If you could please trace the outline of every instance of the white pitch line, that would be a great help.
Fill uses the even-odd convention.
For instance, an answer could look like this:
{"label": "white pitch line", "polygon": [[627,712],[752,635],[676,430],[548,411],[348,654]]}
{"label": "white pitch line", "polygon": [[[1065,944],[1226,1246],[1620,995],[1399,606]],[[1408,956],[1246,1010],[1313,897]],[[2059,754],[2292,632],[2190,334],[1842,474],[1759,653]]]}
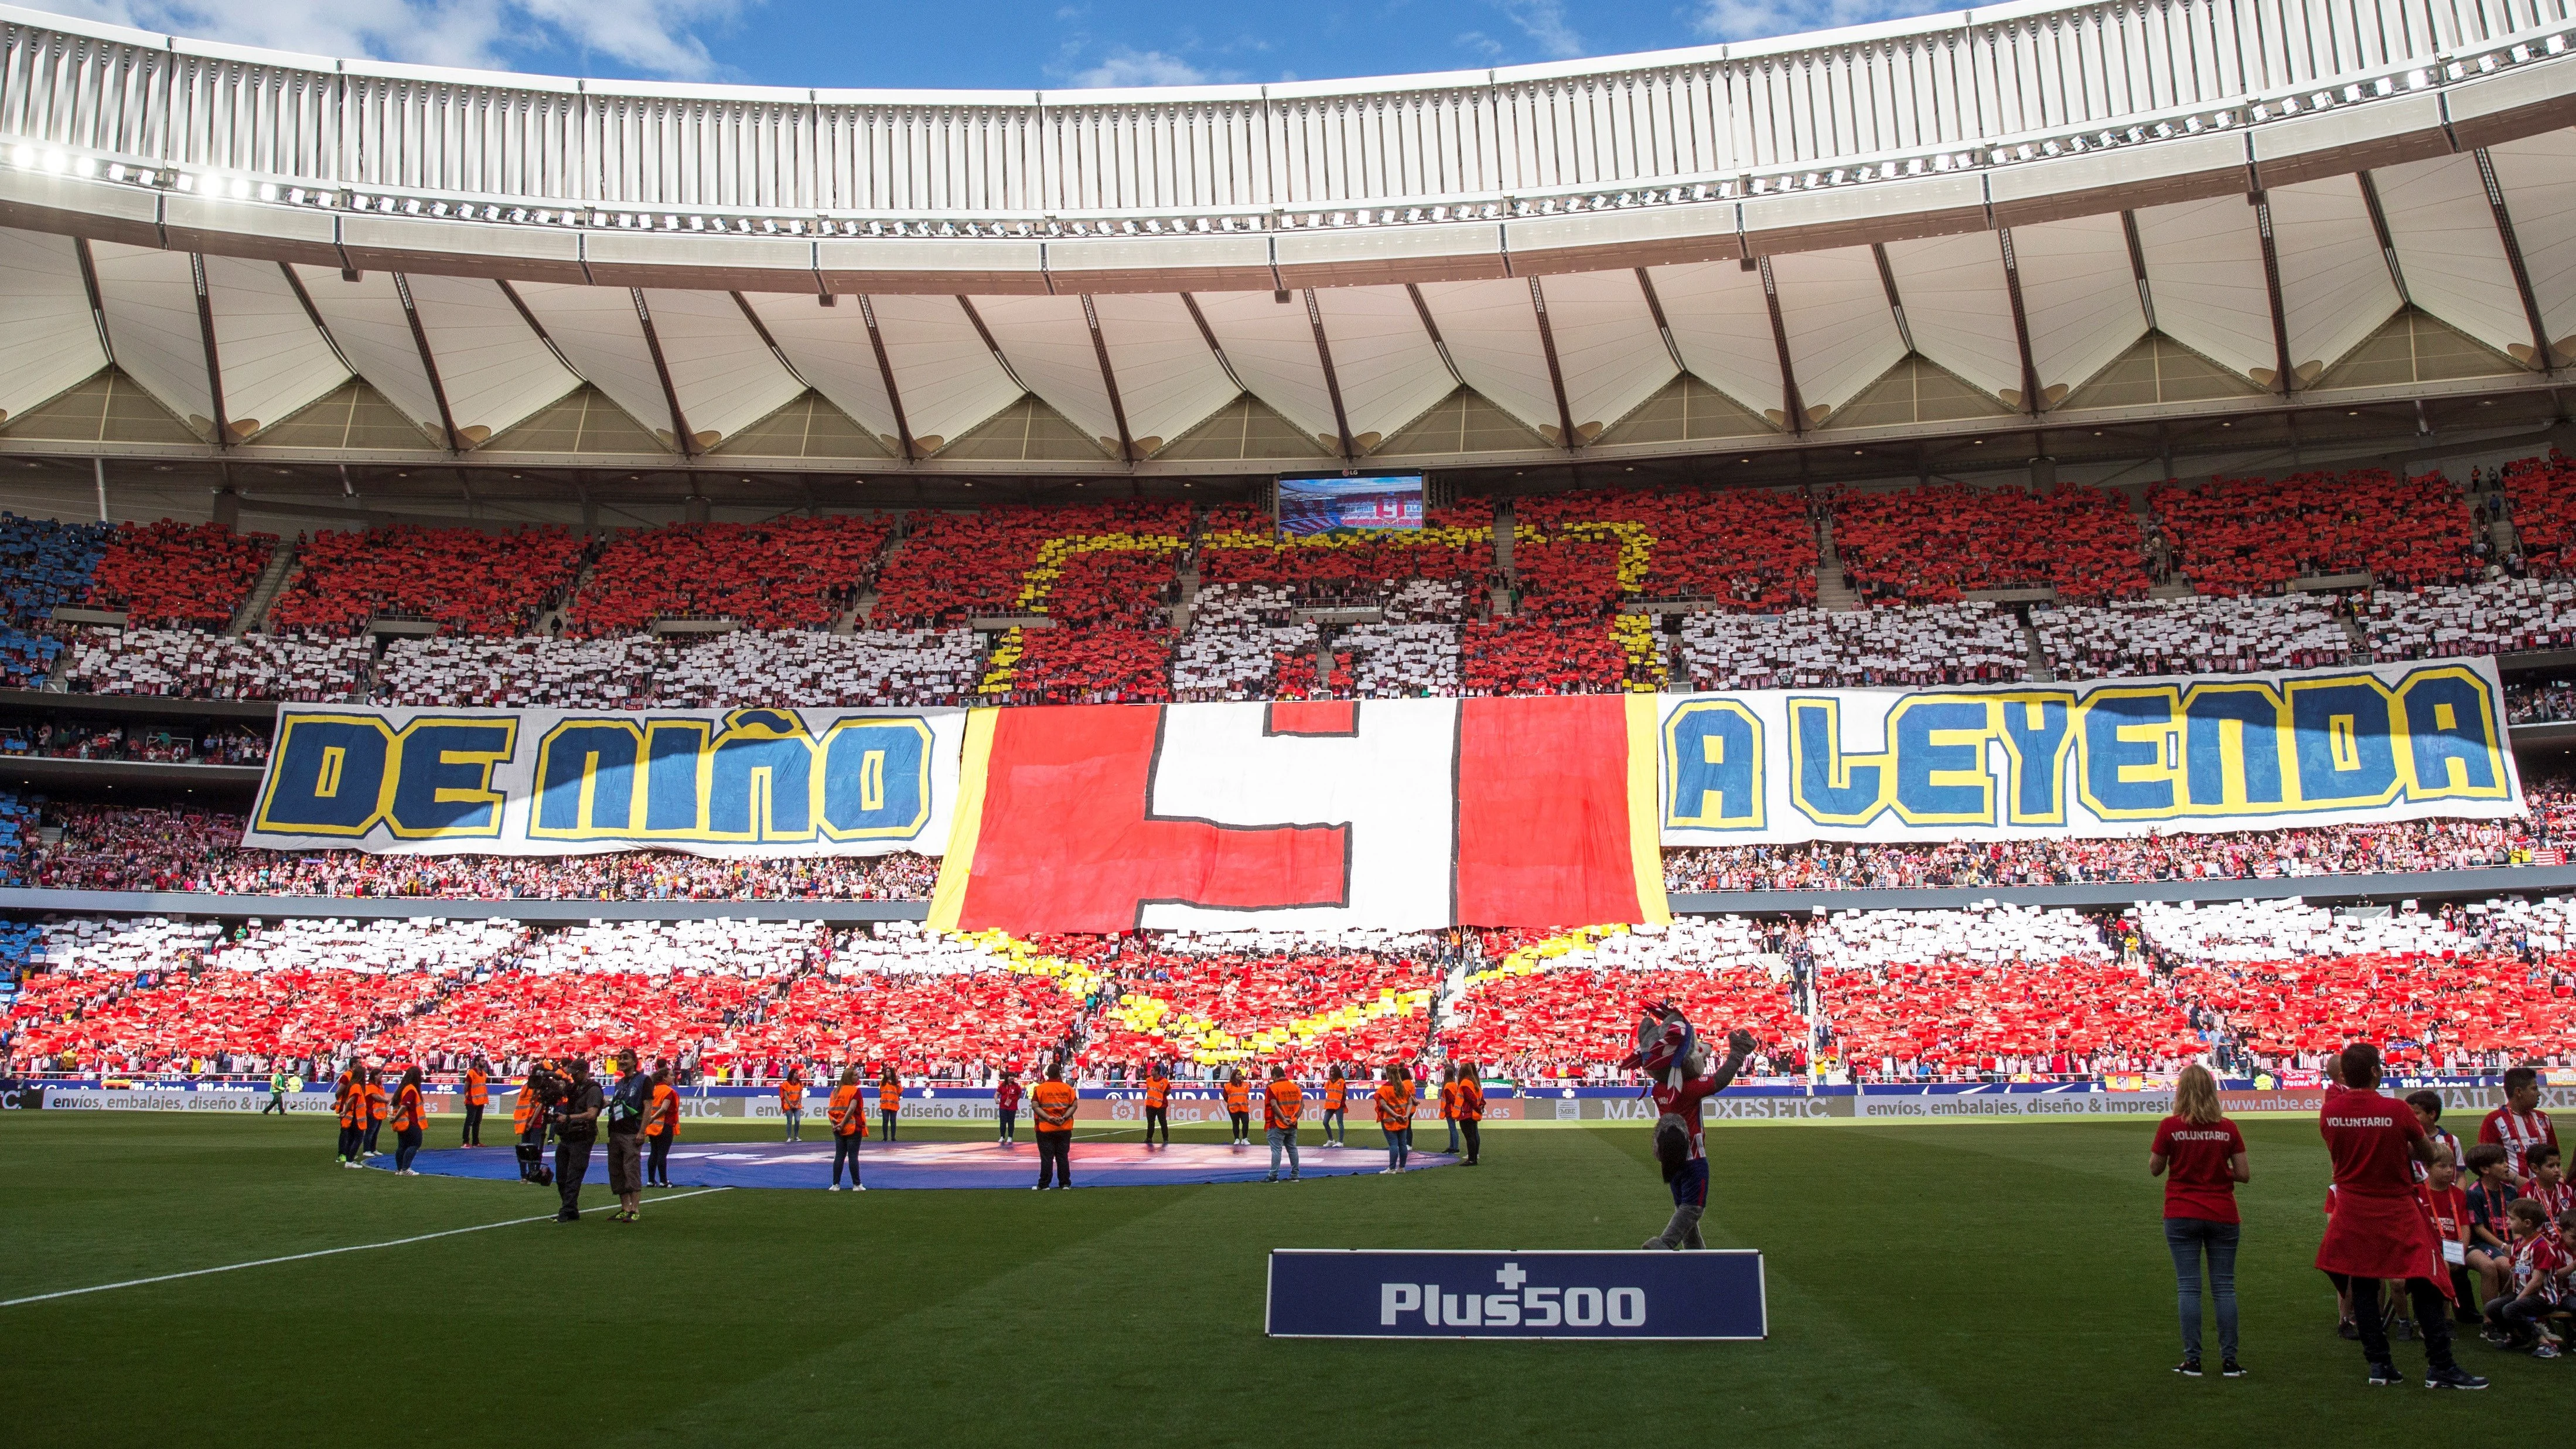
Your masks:
{"label": "white pitch line", "polygon": [[[441,1231],[377,1243],[334,1248],[35,1295],[0,1301],[0,1309],[107,1291],[246,1269],[294,1262],[347,1253],[393,1247],[527,1223],[553,1220],[557,1214],[548,1214]],[[661,1203],[689,1197],[731,1190],[725,1187],[714,1187],[643,1200],[649,1203]]]}

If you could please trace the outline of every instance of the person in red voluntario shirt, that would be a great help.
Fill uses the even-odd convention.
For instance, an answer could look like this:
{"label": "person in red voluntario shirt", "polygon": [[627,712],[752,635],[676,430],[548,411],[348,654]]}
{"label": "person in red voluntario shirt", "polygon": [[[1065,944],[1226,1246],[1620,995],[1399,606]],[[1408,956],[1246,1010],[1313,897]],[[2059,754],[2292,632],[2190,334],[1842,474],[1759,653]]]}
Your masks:
{"label": "person in red voluntario shirt", "polygon": [[2207,1253],[2209,1290],[2214,1301],[2224,1376],[2241,1377],[2234,1265],[2241,1227],[2233,1187],[2250,1179],[2245,1140],[2238,1126],[2224,1116],[2214,1077],[2204,1065],[2186,1066],[2176,1080],[2175,1113],[2160,1121],[2151,1144],[2150,1176],[2165,1176],[2165,1234],[2176,1268],[2184,1358],[2176,1372],[2201,1376],[2201,1258]]}
{"label": "person in red voluntario shirt", "polygon": [[2392,1360],[2380,1307],[2381,1279],[2404,1280],[2428,1359],[2427,1388],[2484,1389],[2486,1379],[2462,1371],[2451,1355],[2451,1281],[2441,1262],[2431,1224],[2417,1202],[2412,1164],[2431,1158],[2426,1131],[2408,1106],[2377,1091],[2382,1062],[2376,1046],[2358,1042],[2341,1053],[2343,1092],[2328,1097],[2320,1113],[2320,1130],[2334,1167],[2334,1207],[2315,1261],[2348,1295],[2374,1386],[2402,1383]]}

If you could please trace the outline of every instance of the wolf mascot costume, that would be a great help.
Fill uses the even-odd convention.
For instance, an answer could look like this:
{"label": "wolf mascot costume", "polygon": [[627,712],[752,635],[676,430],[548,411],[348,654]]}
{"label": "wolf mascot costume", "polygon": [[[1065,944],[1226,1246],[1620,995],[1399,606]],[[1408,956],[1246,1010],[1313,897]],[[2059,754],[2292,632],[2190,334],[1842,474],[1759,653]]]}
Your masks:
{"label": "wolf mascot costume", "polygon": [[1698,1249],[1705,1246],[1698,1227],[1707,1203],[1709,1178],[1702,1137],[1702,1103],[1734,1080],[1755,1044],[1750,1034],[1740,1029],[1730,1033],[1728,1058],[1721,1064],[1712,1063],[1711,1053],[1679,1010],[1666,1004],[1649,1007],[1637,1025],[1636,1050],[1621,1066],[1643,1071],[1660,1114],[1654,1129],[1654,1152],[1665,1182],[1671,1187],[1675,1207],[1665,1230],[1642,1245],[1645,1249]]}

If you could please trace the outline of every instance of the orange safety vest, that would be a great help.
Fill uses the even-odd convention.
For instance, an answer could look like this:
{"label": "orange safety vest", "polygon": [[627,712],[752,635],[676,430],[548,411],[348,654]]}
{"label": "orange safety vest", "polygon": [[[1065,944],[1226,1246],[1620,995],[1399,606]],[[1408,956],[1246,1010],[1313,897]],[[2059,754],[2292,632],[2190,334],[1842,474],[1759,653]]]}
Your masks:
{"label": "orange safety vest", "polygon": [[1303,1101],[1302,1090],[1298,1083],[1283,1078],[1270,1081],[1265,1088],[1265,1127],[1273,1129],[1293,1129],[1299,1124]]}
{"label": "orange safety vest", "polygon": [[778,1095],[782,1110],[801,1110],[804,1088],[801,1082],[781,1082],[778,1089]]}
{"label": "orange safety vest", "polygon": [[479,1070],[469,1069],[465,1075],[465,1099],[467,1105],[479,1107],[488,1105],[488,1075]]}
{"label": "orange safety vest", "polygon": [[513,1114],[514,1131],[523,1136],[528,1132],[542,1110],[543,1105],[530,1083],[524,1081],[514,1097]]}
{"label": "orange safety vest", "polygon": [[1048,1080],[1039,1083],[1030,1093],[1036,1130],[1043,1132],[1072,1132],[1077,1101],[1076,1089],[1062,1081]]}
{"label": "orange safety vest", "polygon": [[364,1126],[365,1096],[362,1086],[345,1077],[336,1086],[336,1102],[341,1126],[351,1128]]}
{"label": "orange safety vest", "polygon": [[1223,1099],[1229,1112],[1239,1114],[1247,1112],[1249,1095],[1247,1084],[1229,1080],[1223,1086]]}
{"label": "orange safety vest", "polygon": [[391,1126],[397,1132],[425,1129],[425,1110],[418,1087],[405,1085],[399,1088],[393,1103]]}
{"label": "orange safety vest", "polygon": [[1390,1130],[1400,1130],[1410,1124],[1412,1103],[1410,1083],[1382,1082],[1377,1085],[1374,1095],[1375,1112],[1380,1127]]}
{"label": "orange safety vest", "polygon": [[878,1090],[879,1110],[884,1113],[893,1114],[899,1112],[902,1086],[898,1082],[880,1082]]}
{"label": "orange safety vest", "polygon": [[1145,1085],[1145,1104],[1149,1109],[1162,1110],[1166,1107],[1170,1085],[1168,1078],[1157,1076],[1148,1079]]}
{"label": "orange safety vest", "polygon": [[648,1137],[675,1136],[679,1116],[676,1091],[668,1085],[657,1084],[654,1088],[647,1113],[645,1133]]}
{"label": "orange safety vest", "polygon": [[1459,1114],[1459,1086],[1454,1080],[1444,1081],[1441,1087],[1441,1114],[1444,1119],[1455,1119]]}
{"label": "orange safety vest", "polygon": [[1325,1084],[1324,1109],[1329,1112],[1342,1112],[1346,1109],[1347,1099],[1347,1082],[1341,1078],[1332,1078]]}
{"label": "orange safety vest", "polygon": [[1485,1108],[1485,1101],[1480,1082],[1472,1078],[1461,1078],[1458,1084],[1458,1100],[1456,1114],[1459,1120],[1467,1122],[1481,1122]]}
{"label": "orange safety vest", "polygon": [[380,1083],[370,1082],[365,1091],[368,1119],[372,1122],[382,1122],[388,1114],[388,1101],[386,1091]]}
{"label": "orange safety vest", "polygon": [[835,1136],[866,1136],[866,1118],[861,1102],[861,1089],[855,1085],[835,1087],[829,1102],[828,1114]]}

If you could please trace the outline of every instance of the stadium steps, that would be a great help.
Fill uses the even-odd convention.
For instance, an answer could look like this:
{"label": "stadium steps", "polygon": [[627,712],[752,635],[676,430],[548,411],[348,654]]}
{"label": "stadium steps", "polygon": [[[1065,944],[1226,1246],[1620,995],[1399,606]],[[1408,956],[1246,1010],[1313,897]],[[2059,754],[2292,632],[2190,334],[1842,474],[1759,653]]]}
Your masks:
{"label": "stadium steps", "polygon": [[1172,626],[1176,632],[1187,633],[1194,616],[1196,596],[1200,588],[1202,576],[1199,563],[1195,557],[1178,573],[1179,601],[1168,611]]}
{"label": "stadium steps", "polygon": [[2017,624],[2025,641],[2028,679],[2035,682],[2055,682],[2053,666],[2042,639],[2032,622],[2028,607],[2015,609]]}
{"label": "stadium steps", "polygon": [[2338,622],[2351,642],[2349,659],[2354,662],[2370,662],[2373,656],[2367,633],[2358,619],[2348,614],[2339,617]]}
{"label": "stadium steps", "polygon": [[225,637],[239,637],[256,629],[263,621],[277,597],[292,578],[299,549],[298,542],[281,538],[270,559],[248,597],[224,630]]}
{"label": "stadium steps", "polygon": [[1856,591],[1844,581],[1842,565],[1833,537],[1833,521],[1829,514],[1819,518],[1816,525],[1819,560],[1816,577],[1817,607],[1823,610],[1849,612],[1860,608],[1860,598]]}
{"label": "stadium steps", "polygon": [[[853,633],[860,624],[871,624],[881,595],[872,582],[867,592],[856,600],[845,621],[836,622],[833,632],[843,634]],[[874,564],[872,578],[881,578],[887,568],[906,546],[910,532],[908,517],[899,517],[887,542]]]}
{"label": "stadium steps", "polygon": [[593,579],[599,554],[604,545],[602,541],[594,540],[585,552],[583,561],[572,582],[555,605],[541,613],[534,626],[536,634],[558,638],[568,621],[572,604],[580,597]]}

